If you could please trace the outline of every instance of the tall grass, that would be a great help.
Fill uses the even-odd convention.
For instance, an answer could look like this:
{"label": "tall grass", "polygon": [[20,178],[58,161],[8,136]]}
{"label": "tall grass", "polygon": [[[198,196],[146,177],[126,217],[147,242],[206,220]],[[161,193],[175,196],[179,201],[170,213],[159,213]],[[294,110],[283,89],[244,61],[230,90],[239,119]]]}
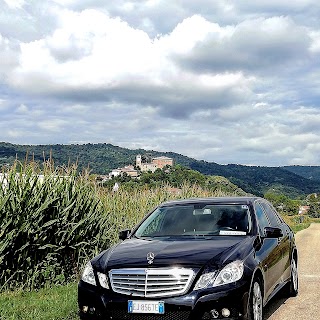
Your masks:
{"label": "tall grass", "polygon": [[107,243],[103,233],[99,232],[105,227],[104,220],[98,218],[103,216],[103,209],[95,189],[85,177],[77,176],[73,170],[62,176],[59,171],[47,172],[42,177],[36,174],[33,166],[23,168],[15,166],[3,172],[2,188],[0,186],[0,219],[1,223],[0,240],[0,290],[9,289],[19,287],[36,288],[42,286],[46,283],[62,283],[72,278],[78,271],[78,267],[88,256],[99,249],[102,243]]}

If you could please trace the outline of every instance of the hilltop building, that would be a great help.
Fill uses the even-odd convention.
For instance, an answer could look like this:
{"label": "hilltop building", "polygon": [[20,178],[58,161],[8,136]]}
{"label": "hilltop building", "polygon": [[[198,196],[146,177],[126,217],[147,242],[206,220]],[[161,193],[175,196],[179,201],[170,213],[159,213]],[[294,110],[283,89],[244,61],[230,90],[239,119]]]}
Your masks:
{"label": "hilltop building", "polygon": [[130,176],[135,178],[138,177],[138,171],[134,169],[135,168],[131,165],[120,168],[114,169],[110,172],[109,176],[110,178],[120,176],[124,174],[125,173]]}
{"label": "hilltop building", "polygon": [[[157,168],[161,169],[167,165],[172,166],[173,166],[173,159],[168,157],[163,156],[152,158],[151,162],[142,162],[142,156],[137,154],[136,159],[136,168],[138,168],[143,172],[148,171],[155,172]],[[112,179],[112,177],[123,176],[121,175],[126,174],[131,177],[136,178],[139,176],[139,171],[135,169],[133,165],[129,165],[121,168],[113,169],[109,174],[109,179]]]}
{"label": "hilltop building", "polygon": [[141,155],[137,155],[136,158],[136,167],[139,167],[141,171],[148,171],[155,172],[156,169],[161,169],[167,165],[172,166],[173,166],[173,159],[168,157],[163,156],[152,158],[151,162],[146,162],[148,163],[142,162],[142,158]]}

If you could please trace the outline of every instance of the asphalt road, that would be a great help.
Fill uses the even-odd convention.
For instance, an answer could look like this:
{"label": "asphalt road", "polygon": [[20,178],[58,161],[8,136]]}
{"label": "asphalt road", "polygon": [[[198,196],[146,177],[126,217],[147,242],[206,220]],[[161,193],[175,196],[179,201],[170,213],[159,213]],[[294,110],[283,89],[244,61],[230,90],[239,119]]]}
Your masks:
{"label": "asphalt road", "polygon": [[301,319],[306,320],[310,319],[311,320],[320,319],[320,224],[312,224],[309,228],[301,231],[296,234],[296,241],[298,249],[298,261],[299,283],[299,293],[297,297],[285,299],[281,294],[281,293],[277,296],[266,306],[264,320],[296,320]]}

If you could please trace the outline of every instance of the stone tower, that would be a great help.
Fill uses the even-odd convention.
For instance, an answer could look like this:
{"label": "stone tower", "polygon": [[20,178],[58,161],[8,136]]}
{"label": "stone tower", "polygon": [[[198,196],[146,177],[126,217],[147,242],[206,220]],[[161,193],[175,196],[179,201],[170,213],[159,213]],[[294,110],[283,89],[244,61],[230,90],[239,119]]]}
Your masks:
{"label": "stone tower", "polygon": [[141,168],[142,160],[142,159],[141,155],[137,155],[136,158],[136,166]]}

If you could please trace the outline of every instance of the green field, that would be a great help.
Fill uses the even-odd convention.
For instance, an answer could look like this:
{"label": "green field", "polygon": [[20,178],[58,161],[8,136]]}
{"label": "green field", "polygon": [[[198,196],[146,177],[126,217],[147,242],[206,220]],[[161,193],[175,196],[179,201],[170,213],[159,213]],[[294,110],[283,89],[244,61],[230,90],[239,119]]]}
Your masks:
{"label": "green field", "polygon": [[0,296],[0,319],[4,320],[72,320],[79,319],[77,312],[77,287],[76,283],[71,283],[63,286],[55,286],[41,289],[37,291],[32,291],[28,292],[19,290],[12,292],[3,292]]}

